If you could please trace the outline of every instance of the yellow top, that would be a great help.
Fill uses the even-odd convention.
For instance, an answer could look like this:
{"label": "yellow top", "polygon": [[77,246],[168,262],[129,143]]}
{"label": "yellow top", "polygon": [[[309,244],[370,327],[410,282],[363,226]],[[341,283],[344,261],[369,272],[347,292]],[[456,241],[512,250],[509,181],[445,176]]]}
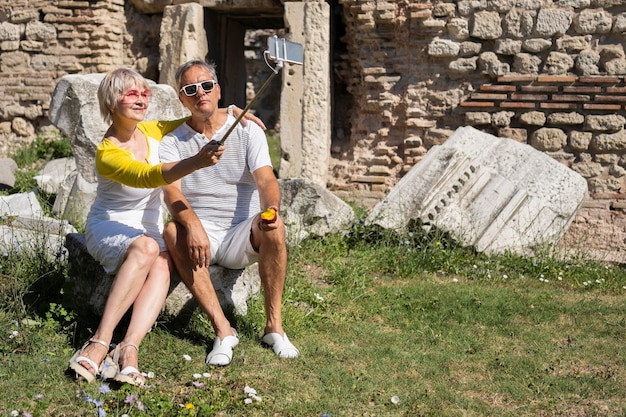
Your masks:
{"label": "yellow top", "polygon": [[[106,137],[97,148],[95,161],[98,174],[104,178],[118,182],[125,185],[137,188],[154,188],[168,184],[162,176],[162,163],[154,163],[159,160],[152,159],[149,163],[136,160],[130,151],[121,148]],[[160,142],[164,136],[189,119],[187,118],[170,121],[160,121],[156,120],[137,123],[137,127],[143,132],[147,139],[147,143],[150,149],[152,140]],[[148,155],[158,158],[158,152],[153,153],[149,148]]]}

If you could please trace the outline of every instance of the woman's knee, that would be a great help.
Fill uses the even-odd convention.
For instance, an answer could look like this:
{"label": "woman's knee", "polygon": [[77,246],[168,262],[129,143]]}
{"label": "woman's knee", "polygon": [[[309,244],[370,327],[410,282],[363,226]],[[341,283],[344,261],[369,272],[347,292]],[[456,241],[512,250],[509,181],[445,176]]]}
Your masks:
{"label": "woman's knee", "polygon": [[155,239],[145,236],[143,236],[136,239],[130,246],[128,252],[129,257],[134,254],[144,257],[152,262],[158,257],[161,251],[159,245]]}
{"label": "woman's knee", "polygon": [[169,256],[166,252],[162,252],[159,257],[155,261],[151,269],[151,275],[157,276],[160,281],[168,286],[171,278],[171,273],[173,265],[170,260]]}

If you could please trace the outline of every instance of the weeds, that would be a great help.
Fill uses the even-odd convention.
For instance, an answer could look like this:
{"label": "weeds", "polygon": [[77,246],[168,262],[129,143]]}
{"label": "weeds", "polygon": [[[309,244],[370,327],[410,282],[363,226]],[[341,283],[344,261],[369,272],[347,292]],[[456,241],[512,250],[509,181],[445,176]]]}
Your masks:
{"label": "weeds", "polygon": [[508,253],[491,257],[459,245],[445,233],[415,224],[401,234],[365,225],[363,212],[347,233],[307,239],[290,251],[287,281],[283,299],[283,318],[286,331],[303,354],[296,360],[281,360],[259,343],[266,322],[262,294],[248,302],[248,315],[232,318],[241,338],[230,367],[210,368],[203,363],[214,336],[210,321],[196,310],[188,321],[161,317],[141,345],[140,364],[149,379],[144,389],[101,382],[90,384],[78,382],[65,372],[69,358],[97,324],[97,319],[70,310],[65,285],[68,267],[62,256],[51,260],[43,246],[31,253],[4,253],[0,258],[0,415],[37,416],[197,416],[218,415],[241,416],[459,416],[466,415],[539,416],[625,415],[626,360],[622,354],[626,329],[626,273],[621,265],[605,265],[582,256],[567,258],[548,247],[532,258]]}
{"label": "weeds", "polygon": [[16,163],[21,170],[34,165],[39,165],[53,159],[68,157],[72,155],[70,142],[66,138],[56,137],[48,137],[38,136],[29,146],[22,147],[10,156]]}
{"label": "weeds", "polygon": [[[13,291],[3,293],[0,332],[6,336],[0,344],[3,365],[0,375],[23,374],[16,387],[0,382],[0,398],[6,413],[19,409],[34,415],[110,415],[197,416],[221,414],[240,416],[291,415],[348,416],[372,413],[379,415],[541,415],[542,411],[554,415],[595,415],[621,415],[626,410],[623,387],[615,382],[626,376],[626,364],[620,353],[626,328],[625,275],[621,267],[549,257],[527,258],[508,254],[491,257],[454,244],[445,235],[413,229],[402,236],[367,228],[359,221],[347,234],[306,240],[291,251],[283,314],[286,329],[302,351],[301,359],[281,362],[259,344],[264,322],[263,298],[250,300],[247,316],[234,318],[242,341],[229,368],[207,368],[203,361],[213,336],[211,324],[198,312],[182,328],[161,320],[142,344],[140,362],[146,372],[154,374],[145,390],[102,384],[78,384],[63,374],[75,346],[69,344],[82,317],[67,309],[62,300],[62,283],[52,284],[54,276],[63,277],[65,264],[16,267],[19,262],[3,262],[4,277],[12,277]],[[43,309],[24,301],[34,291]],[[32,289],[49,280],[50,290]],[[36,380],[44,372],[46,380]]]}
{"label": "weeds", "polygon": [[[37,174],[38,170],[42,168],[44,163],[53,159],[68,157],[72,155],[70,143],[66,138],[54,137],[46,137],[38,136],[32,143],[27,146],[21,148],[9,156],[16,162],[18,169],[15,173],[15,183],[11,190],[0,191],[0,195],[22,193],[37,189],[37,182],[33,179]],[[37,198],[45,214],[50,216],[56,195],[37,191]]]}

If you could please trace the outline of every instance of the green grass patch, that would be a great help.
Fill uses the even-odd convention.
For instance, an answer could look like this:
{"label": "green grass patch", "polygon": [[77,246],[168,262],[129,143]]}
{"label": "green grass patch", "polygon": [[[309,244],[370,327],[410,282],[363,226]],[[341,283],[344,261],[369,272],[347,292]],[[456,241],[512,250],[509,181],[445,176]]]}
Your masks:
{"label": "green grass patch", "polygon": [[[626,274],[623,268],[579,259],[565,259],[552,253],[532,258],[511,255],[487,256],[456,245],[442,233],[423,233],[417,228],[401,236],[367,227],[358,221],[348,234],[307,240],[291,250],[287,283],[284,296],[284,323],[291,340],[300,348],[301,358],[282,361],[260,344],[264,323],[262,296],[249,302],[248,315],[235,318],[241,341],[228,368],[208,368],[203,362],[212,344],[213,332],[205,317],[196,312],[188,324],[159,321],[140,347],[140,369],[153,374],[146,388],[79,383],[66,373],[68,359],[98,323],[94,318],[79,315],[63,305],[63,265],[44,264],[43,259],[21,268],[15,259],[1,261],[0,350],[0,415],[9,415],[13,410],[35,416],[98,416],[98,412],[118,416],[275,416],[623,416],[626,412],[626,357],[623,353],[626,330]],[[255,389],[260,402],[248,395],[249,388]]]}
{"label": "green grass patch", "polygon": [[270,155],[273,167],[276,172],[279,172],[280,168],[281,156],[280,137],[277,135],[266,131],[266,136],[269,148]]}
{"label": "green grass patch", "polygon": [[[68,139],[56,136],[50,137],[37,136],[33,142],[26,146],[21,147],[12,154],[8,156],[15,161],[18,167],[14,174],[15,176],[15,183],[11,190],[0,190],[0,195],[5,195],[28,192],[37,189],[37,182],[33,179],[46,162],[55,159],[67,157],[72,155],[71,145]],[[45,214],[50,216],[56,195],[50,195],[42,191],[37,191],[37,197]]]}
{"label": "green grass patch", "polygon": [[34,165],[39,165],[50,160],[72,156],[71,146],[68,139],[59,137],[49,137],[37,136],[33,142],[26,146],[20,148],[10,156],[16,163],[20,169]]}

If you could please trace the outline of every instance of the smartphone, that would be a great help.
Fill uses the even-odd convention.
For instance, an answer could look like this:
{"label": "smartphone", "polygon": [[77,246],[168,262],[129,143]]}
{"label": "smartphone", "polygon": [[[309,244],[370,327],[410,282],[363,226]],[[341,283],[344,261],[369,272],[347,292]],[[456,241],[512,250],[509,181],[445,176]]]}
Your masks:
{"label": "smartphone", "polygon": [[272,37],[268,38],[269,57],[273,60],[303,65],[303,49],[302,45],[276,36]]}

